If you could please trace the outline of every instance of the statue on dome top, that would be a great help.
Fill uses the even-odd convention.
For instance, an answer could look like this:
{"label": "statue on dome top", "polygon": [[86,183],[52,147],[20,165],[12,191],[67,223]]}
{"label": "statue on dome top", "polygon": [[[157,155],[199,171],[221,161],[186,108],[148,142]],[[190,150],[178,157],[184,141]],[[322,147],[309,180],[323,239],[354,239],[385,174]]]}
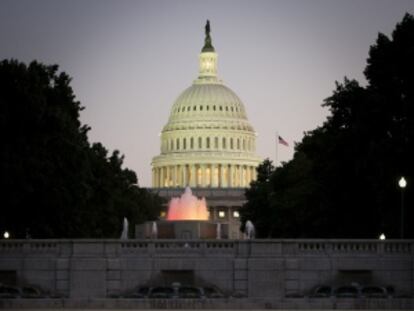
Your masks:
{"label": "statue on dome top", "polygon": [[209,20],[207,20],[205,28],[205,31],[206,37],[210,35],[210,24]]}
{"label": "statue on dome top", "polygon": [[205,41],[203,49],[202,47],[202,52],[215,52],[215,50],[213,46],[212,45],[212,41],[210,35],[211,28],[210,27],[210,23],[208,19],[205,26]]}

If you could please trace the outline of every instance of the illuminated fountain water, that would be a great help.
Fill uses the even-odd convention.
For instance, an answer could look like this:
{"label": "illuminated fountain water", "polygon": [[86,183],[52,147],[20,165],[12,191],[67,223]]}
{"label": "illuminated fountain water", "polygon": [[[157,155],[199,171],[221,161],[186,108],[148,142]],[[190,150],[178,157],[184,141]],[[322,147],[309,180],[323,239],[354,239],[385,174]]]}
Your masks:
{"label": "illuminated fountain water", "polygon": [[169,203],[166,220],[170,221],[185,220],[198,220],[207,221],[209,218],[206,201],[205,198],[199,199],[193,195],[191,189],[188,187],[186,187],[184,193],[179,197],[173,197]]}
{"label": "illuminated fountain water", "polygon": [[173,197],[168,204],[167,214],[164,220],[153,221],[135,226],[135,234],[136,238],[158,239],[180,239],[184,240],[199,239],[217,239],[228,238],[228,224],[216,222],[209,219],[209,214],[205,197],[200,199],[194,195],[189,187],[186,187],[183,194],[179,197]]}

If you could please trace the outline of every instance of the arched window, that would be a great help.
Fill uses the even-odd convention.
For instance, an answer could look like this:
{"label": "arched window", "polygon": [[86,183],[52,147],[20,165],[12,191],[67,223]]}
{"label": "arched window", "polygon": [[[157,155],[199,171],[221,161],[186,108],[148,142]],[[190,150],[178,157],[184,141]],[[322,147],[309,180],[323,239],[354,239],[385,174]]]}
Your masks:
{"label": "arched window", "polygon": [[202,111],[203,110],[203,106],[201,104],[199,110]]}
{"label": "arched window", "polygon": [[180,148],[180,141],[178,137],[176,140],[176,149],[179,150]]}
{"label": "arched window", "polygon": [[190,111],[191,107],[189,105],[187,108],[187,111]]}
{"label": "arched window", "polygon": [[222,148],[225,149],[226,149],[226,139],[224,136],[222,139]]}
{"label": "arched window", "polygon": [[202,137],[199,137],[198,140],[198,148],[201,149],[202,149]]}
{"label": "arched window", "polygon": [[170,141],[170,151],[174,150],[174,143],[172,138]]}
{"label": "arched window", "polygon": [[230,138],[230,149],[232,150],[234,148],[233,143],[233,138]]}
{"label": "arched window", "polygon": [[243,150],[246,150],[246,140],[244,139],[242,140]]}
{"label": "arched window", "polygon": [[194,149],[194,139],[192,136],[190,139],[190,149]]}
{"label": "arched window", "polygon": [[196,106],[193,106],[193,111],[195,111],[196,110]]}
{"label": "arched window", "polygon": [[209,110],[209,106],[207,104],[206,109],[208,112]]}
{"label": "arched window", "polygon": [[237,138],[237,149],[240,150],[240,140],[241,139]]}
{"label": "arched window", "polygon": [[213,111],[216,111],[216,106],[214,104],[213,109]]}
{"label": "arched window", "polygon": [[218,149],[218,137],[215,137],[214,144],[214,148],[217,149]]}
{"label": "arched window", "polygon": [[183,148],[185,151],[187,147],[186,144],[186,138],[183,138]]}
{"label": "arched window", "polygon": [[206,148],[209,149],[210,149],[210,137],[207,137],[206,140]]}

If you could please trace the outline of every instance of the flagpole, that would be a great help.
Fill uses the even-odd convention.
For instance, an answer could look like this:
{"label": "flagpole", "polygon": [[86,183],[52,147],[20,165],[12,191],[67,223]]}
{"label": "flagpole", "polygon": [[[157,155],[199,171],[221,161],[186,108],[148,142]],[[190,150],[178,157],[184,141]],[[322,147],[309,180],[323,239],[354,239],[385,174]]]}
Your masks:
{"label": "flagpole", "polygon": [[277,131],[276,132],[276,138],[275,143],[276,141],[275,154],[275,163],[274,165],[276,169],[278,165],[278,149],[279,139],[279,135]]}

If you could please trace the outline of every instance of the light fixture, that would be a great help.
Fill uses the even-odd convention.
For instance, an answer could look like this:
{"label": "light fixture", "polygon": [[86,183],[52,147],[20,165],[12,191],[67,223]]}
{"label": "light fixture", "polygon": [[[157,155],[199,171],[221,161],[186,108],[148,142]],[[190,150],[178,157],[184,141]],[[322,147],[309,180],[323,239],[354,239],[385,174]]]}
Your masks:
{"label": "light fixture", "polygon": [[401,203],[400,228],[400,238],[403,239],[404,237],[404,192],[406,185],[407,187],[407,182],[403,176],[399,179],[398,184],[401,190]]}
{"label": "light fixture", "polygon": [[10,238],[10,233],[7,231],[5,231],[3,235],[4,238],[6,239]]}
{"label": "light fixture", "polygon": [[407,185],[407,183],[404,177],[401,177],[399,181],[398,182],[399,187],[401,188],[405,188]]}
{"label": "light fixture", "polygon": [[386,237],[384,233],[381,233],[380,237],[379,235],[379,240],[386,240]]}

